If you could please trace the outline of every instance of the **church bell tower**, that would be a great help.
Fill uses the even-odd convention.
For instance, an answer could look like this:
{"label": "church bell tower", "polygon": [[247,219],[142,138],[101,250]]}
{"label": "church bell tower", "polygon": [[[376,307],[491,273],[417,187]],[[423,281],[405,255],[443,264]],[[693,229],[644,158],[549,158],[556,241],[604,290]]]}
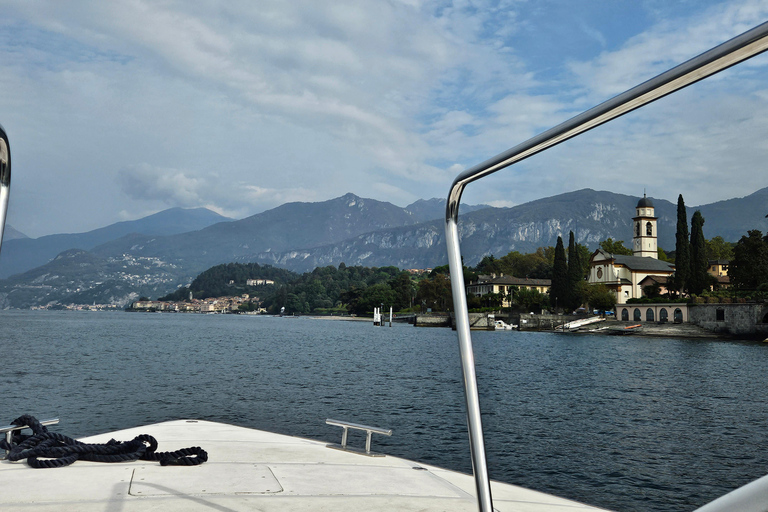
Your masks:
{"label": "church bell tower", "polygon": [[658,258],[657,243],[657,219],[652,201],[645,196],[638,203],[636,207],[636,216],[632,219],[634,232],[633,239],[633,256],[644,257]]}

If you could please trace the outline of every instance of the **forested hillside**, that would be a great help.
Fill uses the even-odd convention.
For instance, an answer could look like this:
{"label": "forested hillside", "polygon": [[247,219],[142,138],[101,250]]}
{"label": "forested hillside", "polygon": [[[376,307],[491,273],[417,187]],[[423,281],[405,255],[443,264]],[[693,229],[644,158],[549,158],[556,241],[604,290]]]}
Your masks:
{"label": "forested hillside", "polygon": [[[276,287],[293,281],[299,278],[299,274],[287,270],[266,265],[261,265],[254,263],[245,264],[229,263],[212,267],[198,275],[192,282],[189,287],[180,288],[172,293],[160,298],[159,300],[187,300],[191,291],[193,298],[202,298],[240,295],[244,294],[257,295],[273,292]],[[247,286],[247,281],[251,279],[266,279],[274,281],[274,285]]]}

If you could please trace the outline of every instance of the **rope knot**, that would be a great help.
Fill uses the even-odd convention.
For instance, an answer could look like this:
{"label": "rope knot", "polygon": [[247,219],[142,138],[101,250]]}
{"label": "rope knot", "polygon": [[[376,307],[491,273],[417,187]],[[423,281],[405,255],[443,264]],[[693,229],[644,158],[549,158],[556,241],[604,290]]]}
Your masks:
{"label": "rope knot", "polygon": [[11,443],[0,439],[0,447],[9,451],[8,460],[15,461],[26,459],[30,466],[36,468],[47,468],[68,466],[79,459],[96,462],[125,462],[138,460],[159,461],[161,465],[198,465],[207,461],[207,452],[198,447],[187,448],[173,452],[156,452],[158,445],[157,440],[152,435],[142,434],[127,442],[121,442],[113,439],[103,444],[87,444],[57,433],[50,433],[37,419],[30,415],[23,415],[11,423],[18,426],[27,425],[33,430],[33,436],[13,436]]}

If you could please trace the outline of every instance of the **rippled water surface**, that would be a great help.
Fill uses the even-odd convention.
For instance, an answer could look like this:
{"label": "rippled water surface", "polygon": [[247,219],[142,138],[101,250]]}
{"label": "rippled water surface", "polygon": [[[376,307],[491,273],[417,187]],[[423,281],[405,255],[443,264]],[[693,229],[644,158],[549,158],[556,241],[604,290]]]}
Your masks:
{"label": "rippled water surface", "polygon": [[[0,315],[0,340],[3,425],[23,413],[63,419],[56,431],[79,436],[171,419],[191,417],[231,423],[338,443],[340,429],[324,425],[327,417],[393,428],[394,436],[374,438],[375,450],[471,473],[456,334],[448,329],[419,329],[403,325],[375,328],[368,323],[291,318],[221,315],[2,311]],[[493,478],[620,511],[687,511],[768,472],[768,405],[764,397],[768,344],[508,332],[473,332],[489,463]],[[351,436],[350,443],[363,444],[364,438]]]}

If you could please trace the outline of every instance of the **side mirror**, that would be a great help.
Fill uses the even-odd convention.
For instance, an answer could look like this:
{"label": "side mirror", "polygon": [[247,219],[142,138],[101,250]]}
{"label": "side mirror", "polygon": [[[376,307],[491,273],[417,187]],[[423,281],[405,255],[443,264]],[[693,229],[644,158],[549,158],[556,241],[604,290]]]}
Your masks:
{"label": "side mirror", "polygon": [[6,222],[6,218],[10,191],[11,171],[11,160],[10,147],[6,133],[0,124],[0,248],[2,245],[2,238]]}

